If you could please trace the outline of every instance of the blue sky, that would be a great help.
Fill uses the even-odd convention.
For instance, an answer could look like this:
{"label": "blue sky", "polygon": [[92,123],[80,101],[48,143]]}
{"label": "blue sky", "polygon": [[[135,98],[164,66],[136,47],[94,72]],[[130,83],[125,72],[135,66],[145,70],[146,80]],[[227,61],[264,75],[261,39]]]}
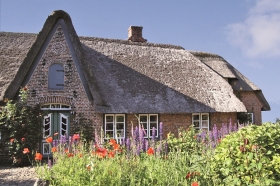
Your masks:
{"label": "blue sky", "polygon": [[274,122],[276,118],[280,118],[280,64],[280,0],[236,0],[232,1],[216,0],[180,0],[176,1],[166,0],[143,0],[139,1],[117,0],[100,0],[98,1],[90,0],[0,0],[0,22],[0,30],[7,32],[18,32],[37,33],[41,30],[48,15],[55,10],[64,10],[70,15],[78,36],[88,36],[119,39],[127,39],[127,30],[131,25],[136,26],[143,26],[143,36],[148,42],[179,45],[183,47],[187,50],[191,50],[207,52],[218,54],[224,58],[260,88],[262,89],[263,93],[271,107],[271,111],[263,112],[263,122],[269,121]]}

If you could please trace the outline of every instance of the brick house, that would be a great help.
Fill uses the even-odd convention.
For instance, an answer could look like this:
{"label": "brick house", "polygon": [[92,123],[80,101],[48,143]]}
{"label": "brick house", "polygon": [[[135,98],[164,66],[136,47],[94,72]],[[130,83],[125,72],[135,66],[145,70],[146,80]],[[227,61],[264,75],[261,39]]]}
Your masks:
{"label": "brick house", "polygon": [[[221,125],[222,123],[237,122],[237,113],[244,112],[252,113],[254,124],[262,124],[261,111],[269,111],[270,107],[260,89],[238,71],[223,58],[215,54],[200,52],[188,51],[179,46],[150,43],[142,37],[142,27],[130,26],[128,34],[128,40],[124,40],[77,36],[70,17],[66,12],[59,10],[52,13],[47,19],[41,31],[37,34],[0,32],[0,100],[3,104],[4,98],[15,99],[20,87],[29,86],[29,105],[40,104],[42,109],[48,112],[42,121],[44,138],[57,132],[64,134],[71,134],[76,124],[74,120],[69,119],[71,115],[81,115],[85,118],[98,130],[103,129],[105,136],[124,137],[129,136],[132,125],[136,126],[140,120],[147,132],[147,137],[151,136],[151,127],[159,128],[159,122],[163,122],[164,137],[169,131],[176,132],[179,127],[186,128],[192,124],[199,129],[209,129],[214,124]],[[43,138],[42,147],[47,155],[47,144]]]}

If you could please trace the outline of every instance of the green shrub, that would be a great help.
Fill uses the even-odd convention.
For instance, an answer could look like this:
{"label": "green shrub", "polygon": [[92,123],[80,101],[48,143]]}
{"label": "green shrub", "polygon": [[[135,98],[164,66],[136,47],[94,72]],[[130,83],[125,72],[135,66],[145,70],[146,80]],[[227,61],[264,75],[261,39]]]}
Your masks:
{"label": "green shrub", "polygon": [[43,114],[38,105],[33,107],[27,105],[27,101],[28,89],[25,87],[20,90],[20,101],[16,102],[10,100],[6,100],[6,105],[1,108],[0,113],[0,125],[4,126],[7,129],[9,138],[7,142],[7,149],[10,162],[14,165],[19,166],[23,166],[31,164],[28,157],[29,153],[25,155],[23,152],[24,148],[28,148],[31,152],[37,150],[38,144],[42,137],[42,120]]}
{"label": "green shrub", "polygon": [[253,125],[242,128],[238,132],[228,135],[222,139],[219,145],[215,150],[215,155],[212,159],[212,170],[216,173],[216,177],[225,185],[279,185],[280,175],[278,168],[280,163],[279,159],[280,147],[280,128],[279,124],[266,123],[260,126]]}

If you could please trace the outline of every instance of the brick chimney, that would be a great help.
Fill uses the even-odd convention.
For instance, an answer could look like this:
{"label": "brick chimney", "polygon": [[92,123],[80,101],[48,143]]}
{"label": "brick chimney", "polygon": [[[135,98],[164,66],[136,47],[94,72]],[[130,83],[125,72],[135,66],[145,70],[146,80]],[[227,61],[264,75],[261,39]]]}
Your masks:
{"label": "brick chimney", "polygon": [[128,30],[128,38],[127,40],[135,42],[146,42],[147,40],[142,37],[142,31],[143,27],[137,26],[130,26]]}

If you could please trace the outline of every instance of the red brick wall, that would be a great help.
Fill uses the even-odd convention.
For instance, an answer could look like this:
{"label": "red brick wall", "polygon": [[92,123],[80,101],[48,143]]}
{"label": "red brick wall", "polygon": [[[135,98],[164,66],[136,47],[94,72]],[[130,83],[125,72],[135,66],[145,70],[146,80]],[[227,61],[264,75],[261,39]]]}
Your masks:
{"label": "red brick wall", "polygon": [[[42,56],[37,67],[32,75],[30,80],[27,85],[30,91],[29,102],[32,105],[36,104],[59,103],[70,105],[72,109],[76,112],[76,117],[81,113],[84,118],[88,118],[90,122],[99,130],[100,130],[103,120],[101,114],[97,114],[94,110],[92,104],[88,99],[87,95],[80,79],[77,69],[75,65],[70,51],[66,42],[64,34],[60,25],[58,27],[54,35]],[[63,90],[48,90],[48,75],[49,67],[55,63],[61,64],[64,68],[64,86]],[[33,89],[36,90],[36,96],[34,97],[31,96],[31,92]],[[77,97],[74,96],[73,91],[77,91]],[[70,131],[74,124],[70,122]]]}
{"label": "red brick wall", "polygon": [[210,113],[210,130],[214,125],[215,123],[219,129],[222,125],[223,124],[229,124],[231,120],[232,125],[233,124],[237,123],[237,113]]}
{"label": "red brick wall", "polygon": [[[178,129],[182,128],[183,129],[187,129],[192,123],[192,114],[159,114],[159,122],[163,122],[163,138],[166,138],[169,132],[174,133],[177,137],[178,131]],[[231,119],[232,124],[237,123],[237,113],[211,113],[209,114],[210,120],[210,131],[214,125],[215,123],[219,129],[223,124],[229,124]],[[136,116],[132,114],[127,114],[126,117],[127,124],[126,133],[127,137],[131,137],[131,132],[132,122],[134,128],[138,125],[138,121]]]}
{"label": "red brick wall", "polygon": [[248,112],[253,112],[254,114],[254,124],[260,125],[262,124],[262,120],[261,109],[263,105],[262,104],[254,92],[241,92],[240,94],[240,98],[241,100],[244,104]]}

